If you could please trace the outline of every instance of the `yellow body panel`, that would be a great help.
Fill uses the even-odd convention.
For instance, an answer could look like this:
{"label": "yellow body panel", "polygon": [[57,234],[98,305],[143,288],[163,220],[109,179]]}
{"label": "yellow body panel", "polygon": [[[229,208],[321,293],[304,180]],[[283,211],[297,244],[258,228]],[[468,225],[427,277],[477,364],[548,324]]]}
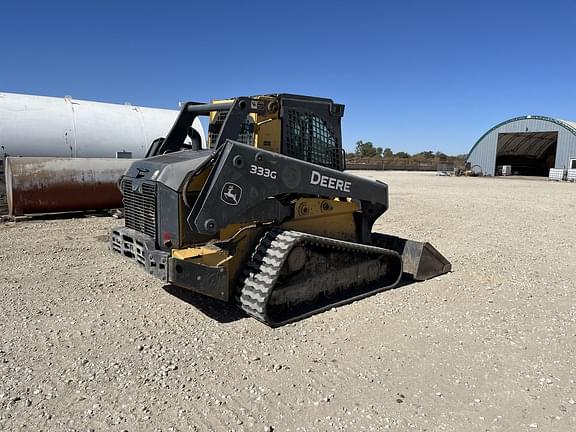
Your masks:
{"label": "yellow body panel", "polygon": [[229,257],[227,251],[210,244],[202,246],[180,249],[172,249],[172,257],[183,260],[190,260],[198,264],[201,264],[209,266],[217,266]]}
{"label": "yellow body panel", "polygon": [[[258,115],[255,120],[256,124],[255,133],[255,147],[278,153],[281,153],[281,143],[282,123],[277,109],[276,111],[267,116]],[[266,104],[275,103],[277,104],[276,98],[270,97],[262,96],[257,98]]]}
{"label": "yellow body panel", "polygon": [[208,168],[210,169],[206,169],[199,174],[194,177],[188,182],[186,190],[188,192],[200,192],[202,189],[212,169],[212,165]]}
{"label": "yellow body panel", "polygon": [[243,228],[247,226],[253,224],[231,224],[219,230],[219,236],[220,240],[230,239],[231,238],[235,235]]}
{"label": "yellow body panel", "polygon": [[355,202],[321,199],[317,198],[301,198],[296,201],[294,209],[294,218],[282,224],[282,228],[305,232],[307,233],[349,241],[357,241],[357,237],[356,226],[353,214],[359,210],[359,206]]}
{"label": "yellow body panel", "polygon": [[280,153],[281,151],[281,120],[277,118],[276,119],[264,120],[256,125],[255,143],[255,147],[262,148],[269,151]]}

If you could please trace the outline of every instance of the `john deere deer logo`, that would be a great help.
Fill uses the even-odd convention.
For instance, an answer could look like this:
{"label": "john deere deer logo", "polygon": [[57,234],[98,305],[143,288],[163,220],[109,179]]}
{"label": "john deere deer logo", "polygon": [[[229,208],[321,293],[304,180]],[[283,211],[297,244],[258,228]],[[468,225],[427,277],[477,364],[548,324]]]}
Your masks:
{"label": "john deere deer logo", "polygon": [[229,205],[233,205],[233,206],[237,205],[240,201],[242,194],[242,188],[234,183],[226,182],[222,188],[221,197],[222,201]]}

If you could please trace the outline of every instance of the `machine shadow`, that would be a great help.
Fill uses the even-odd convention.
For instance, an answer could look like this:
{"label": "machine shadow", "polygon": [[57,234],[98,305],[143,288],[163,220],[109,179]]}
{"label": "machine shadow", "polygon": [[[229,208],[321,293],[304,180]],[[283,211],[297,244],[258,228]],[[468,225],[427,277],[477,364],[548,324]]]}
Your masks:
{"label": "machine shadow", "polygon": [[[222,323],[229,323],[250,317],[245,313],[232,303],[228,303],[202,295],[180,287],[172,285],[166,285],[162,287],[167,293],[185,302],[194,307],[208,317]],[[352,298],[348,304],[357,302],[376,295],[384,294],[388,291],[394,290],[417,283],[413,278],[404,276],[395,286],[380,291],[376,291],[364,298],[355,300]],[[294,321],[304,321],[312,316],[324,313],[327,310],[322,310],[311,314],[313,315],[303,317]],[[277,327],[282,327],[286,324]]]}
{"label": "machine shadow", "polygon": [[174,285],[166,285],[162,287],[167,293],[193,306],[208,317],[222,323],[228,323],[237,321],[248,317],[249,316],[239,309],[232,303],[227,303],[220,300],[214,299]]}

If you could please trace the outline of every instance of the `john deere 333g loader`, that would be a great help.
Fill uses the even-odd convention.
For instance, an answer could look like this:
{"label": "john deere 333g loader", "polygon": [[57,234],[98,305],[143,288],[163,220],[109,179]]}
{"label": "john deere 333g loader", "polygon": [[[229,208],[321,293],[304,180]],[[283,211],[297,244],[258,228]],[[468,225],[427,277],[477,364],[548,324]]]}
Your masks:
{"label": "john deere 333g loader", "polygon": [[[432,245],[372,232],[373,223],[388,209],[388,188],[386,184],[344,173],[345,159],[342,147],[341,124],[344,106],[327,99],[285,94],[276,94],[216,101],[208,104],[190,102],[184,105],[173,127],[165,139],[158,139],[151,146],[145,159],[135,161],[120,180],[125,206],[125,226],[111,231],[111,250],[135,261],[148,272],[166,283],[181,287],[227,302],[234,302],[249,315],[271,326],[277,326],[344,303],[396,286],[403,276],[416,280],[423,280],[450,271],[451,265]],[[191,125],[197,116],[209,116],[209,149],[199,149],[199,139]]]}

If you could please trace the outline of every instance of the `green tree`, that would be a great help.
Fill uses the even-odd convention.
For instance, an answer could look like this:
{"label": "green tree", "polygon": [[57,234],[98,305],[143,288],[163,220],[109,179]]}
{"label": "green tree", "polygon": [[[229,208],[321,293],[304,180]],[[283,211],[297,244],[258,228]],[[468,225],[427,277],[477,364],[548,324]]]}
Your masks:
{"label": "green tree", "polygon": [[383,157],[386,158],[392,158],[394,155],[393,151],[389,148],[385,148],[383,151]]}
{"label": "green tree", "polygon": [[409,158],[411,157],[410,154],[400,151],[402,152],[396,152],[394,156],[398,158]]}
{"label": "green tree", "polygon": [[[362,157],[370,157],[381,156],[382,148],[375,148],[372,142],[369,141],[365,142],[360,140],[356,142],[356,146],[355,155]],[[380,149],[380,154],[378,153],[378,149]]]}
{"label": "green tree", "polygon": [[417,156],[421,157],[425,159],[433,159],[434,157],[434,153],[431,151],[425,151],[418,153],[413,156]]}

